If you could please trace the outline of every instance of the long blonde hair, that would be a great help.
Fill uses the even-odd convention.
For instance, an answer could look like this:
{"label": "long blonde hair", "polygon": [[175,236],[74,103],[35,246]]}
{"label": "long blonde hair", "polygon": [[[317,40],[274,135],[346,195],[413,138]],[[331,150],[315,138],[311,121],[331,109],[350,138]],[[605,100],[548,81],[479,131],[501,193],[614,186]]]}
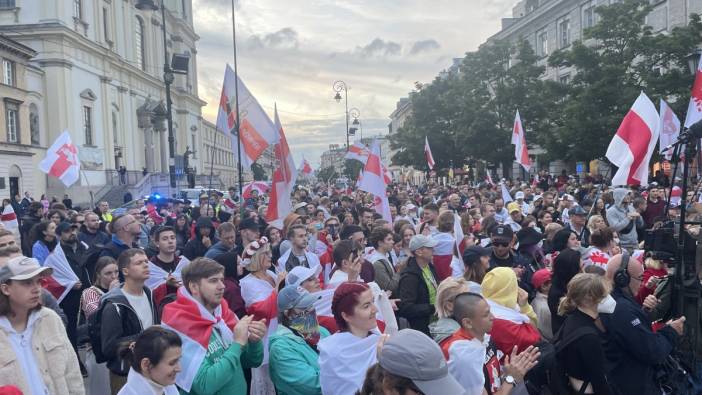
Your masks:
{"label": "long blonde hair", "polygon": [[441,282],[437,288],[435,308],[439,318],[450,318],[453,313],[452,308],[449,312],[447,305],[449,303],[453,303],[457,295],[467,290],[468,286],[468,282],[463,278],[458,278],[448,277]]}
{"label": "long blonde hair", "polygon": [[572,278],[567,287],[567,295],[561,299],[558,308],[558,315],[563,316],[575,310],[580,306],[587,305],[595,305],[607,297],[611,290],[610,286],[604,277],[600,275],[589,273],[579,273]]}
{"label": "long blonde hair", "polygon": [[270,245],[271,244],[267,243],[262,246],[250,257],[251,263],[245,266],[245,269],[249,272],[255,272],[259,271],[263,269],[262,263],[264,255],[271,252]]}

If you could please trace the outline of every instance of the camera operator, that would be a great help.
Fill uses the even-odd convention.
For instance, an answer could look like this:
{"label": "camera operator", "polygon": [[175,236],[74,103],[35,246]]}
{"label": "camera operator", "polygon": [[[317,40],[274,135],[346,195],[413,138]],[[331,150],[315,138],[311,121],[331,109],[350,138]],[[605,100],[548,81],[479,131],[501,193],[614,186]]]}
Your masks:
{"label": "camera operator", "polygon": [[607,376],[611,386],[616,388],[623,394],[659,395],[661,391],[655,383],[656,366],[662,363],[673,350],[673,345],[682,334],[685,317],[670,321],[655,333],[651,328],[651,320],[647,312],[655,308],[658,302],[655,296],[649,295],[644,302],[643,307],[636,302],[634,297],[641,286],[643,275],[643,266],[625,253],[616,255],[609,260],[606,275],[613,288],[611,295],[617,303],[612,314],[600,314],[601,321],[607,332],[607,337],[605,347],[607,359]]}

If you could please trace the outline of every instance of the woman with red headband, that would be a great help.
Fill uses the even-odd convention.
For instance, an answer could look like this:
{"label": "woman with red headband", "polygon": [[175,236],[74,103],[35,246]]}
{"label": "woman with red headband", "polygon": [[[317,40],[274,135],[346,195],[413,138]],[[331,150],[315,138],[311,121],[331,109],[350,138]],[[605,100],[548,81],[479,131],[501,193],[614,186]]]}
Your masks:
{"label": "woman with red headband", "polygon": [[320,382],[323,393],[333,393],[339,395],[354,395],[361,387],[365,377],[366,370],[376,362],[376,353],[377,345],[385,338],[377,330],[376,316],[377,310],[374,303],[373,292],[367,284],[359,282],[344,282],[336,288],[332,302],[332,310],[339,332],[320,341],[318,347],[320,354],[319,360],[320,370]]}

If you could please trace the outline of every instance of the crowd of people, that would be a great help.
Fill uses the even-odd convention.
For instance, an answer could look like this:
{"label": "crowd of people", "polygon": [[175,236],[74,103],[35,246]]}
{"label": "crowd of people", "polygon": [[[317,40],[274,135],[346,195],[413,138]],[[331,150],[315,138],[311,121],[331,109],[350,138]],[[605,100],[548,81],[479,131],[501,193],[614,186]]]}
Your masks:
{"label": "crowd of people", "polygon": [[[391,222],[373,209],[373,195],[358,191],[337,190],[322,183],[294,189],[293,208],[278,227],[265,221],[267,196],[255,194],[241,202],[225,199],[222,193],[202,194],[197,204],[173,199],[141,199],[112,211],[106,201],[91,209],[75,208],[67,195],[62,202],[35,201],[29,194],[2,202],[13,205],[21,220],[16,228],[0,229],[0,393],[45,394],[369,394],[661,394],[660,367],[673,354],[687,325],[699,330],[701,322],[685,323],[685,316],[672,317],[669,285],[672,259],[643,249],[645,233],[680,215],[680,199],[669,198],[662,184],[652,183],[646,188],[610,188],[599,178],[552,177],[542,171],[529,183],[505,180],[499,185],[462,180],[442,185],[432,181],[420,186],[398,183],[388,186]],[[702,394],[702,363],[690,368],[689,394]],[[56,282],[69,270],[71,287],[56,293]],[[702,207],[689,198],[687,212],[693,219],[702,214]],[[692,345],[694,354],[702,354],[702,338]],[[699,226],[689,226],[691,236],[700,238]]]}

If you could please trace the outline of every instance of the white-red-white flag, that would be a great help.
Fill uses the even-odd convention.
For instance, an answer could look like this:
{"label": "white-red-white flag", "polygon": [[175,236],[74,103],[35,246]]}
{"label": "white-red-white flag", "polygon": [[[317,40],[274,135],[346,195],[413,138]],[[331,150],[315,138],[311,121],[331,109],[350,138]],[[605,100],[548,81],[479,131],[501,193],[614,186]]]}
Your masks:
{"label": "white-red-white flag", "polygon": [[4,209],[1,215],[0,214],[0,219],[4,228],[8,230],[18,229],[18,222],[16,214],[11,204],[7,204]]}
{"label": "white-red-white flag", "polygon": [[[658,129],[659,137],[659,152],[677,141],[681,127],[681,123],[679,119],[667,103],[667,102],[662,99],[660,100],[659,119]],[[669,149],[664,153],[661,154],[665,157],[665,159],[669,160],[672,158],[673,150]]]}
{"label": "white-red-white flag", "polygon": [[685,121],[684,126],[689,127],[702,119],[702,54],[696,71],[695,78],[691,93],[691,96]]}
{"label": "white-red-white flag", "polygon": [[376,212],[382,215],[383,219],[392,222],[389,204],[386,191],[387,185],[384,180],[383,169],[380,157],[380,145],[378,141],[374,141],[371,147],[370,154],[363,170],[363,175],[357,184],[358,189],[368,192],[374,195],[374,205]]}
{"label": "white-red-white flag", "polygon": [[43,285],[57,300],[60,303],[67,294],[79,280],[71,268],[61,246],[57,245],[54,249],[48,256],[45,261],[43,266],[53,268],[53,274],[44,278]]}
{"label": "white-red-white flag", "polygon": [[230,136],[235,157],[237,158],[239,148],[235,131],[237,119],[236,106],[236,87],[238,82],[239,101],[238,102],[241,119],[239,130],[241,145],[241,162],[244,169],[248,169],[251,165],[265,150],[269,145],[273,144],[277,137],[277,132],[274,124],[244,83],[234,72],[229,65],[227,65],[221,94],[217,119],[217,129]]}
{"label": "white-red-white flag", "polygon": [[311,174],[313,170],[309,162],[304,158],[303,158],[301,166],[300,171],[303,175],[307,176]]}
{"label": "white-red-white flag", "polygon": [[435,163],[431,150],[428,140],[428,136],[425,136],[425,140],[424,153],[429,169],[432,170],[434,169]]}
{"label": "white-red-white flag", "polygon": [[384,180],[386,184],[387,185],[391,184],[393,179],[392,172],[390,172],[388,168],[383,164],[381,162],[382,167]]}
{"label": "white-red-white flag", "polygon": [[360,142],[356,142],[350,146],[345,156],[345,159],[353,160],[357,160],[361,162],[365,165],[365,164],[368,159],[370,152],[367,146]]}
{"label": "white-red-white flag", "polygon": [[39,164],[39,169],[43,172],[51,176],[59,178],[64,185],[68,187],[78,181],[80,173],[80,163],[76,146],[72,144],[71,138],[69,133],[66,129],[56,140],[47,151],[47,156]]}
{"label": "white-red-white flag", "polygon": [[492,186],[494,186],[495,185],[489,171],[487,171],[486,177],[486,181]]}
{"label": "white-red-white flag", "polygon": [[525,137],[525,134],[518,109],[515,116],[512,136],[511,140],[511,144],[515,145],[515,161],[518,163],[528,172],[531,167],[531,161],[528,154],[528,148]]}
{"label": "white-red-white flag", "polygon": [[658,139],[658,132],[659,116],[655,106],[642,91],[639,96],[623,120],[607,149],[606,156],[614,165],[618,166],[618,170],[612,179],[612,185],[648,185],[649,162]]}
{"label": "white-red-white flag", "polygon": [[282,230],[284,218],[292,211],[292,204],[290,197],[296,180],[297,174],[296,168],[278,115],[276,106],[274,117],[278,135],[275,142],[274,151],[276,162],[276,167],[273,173],[268,207],[266,214],[266,219],[268,223]]}

